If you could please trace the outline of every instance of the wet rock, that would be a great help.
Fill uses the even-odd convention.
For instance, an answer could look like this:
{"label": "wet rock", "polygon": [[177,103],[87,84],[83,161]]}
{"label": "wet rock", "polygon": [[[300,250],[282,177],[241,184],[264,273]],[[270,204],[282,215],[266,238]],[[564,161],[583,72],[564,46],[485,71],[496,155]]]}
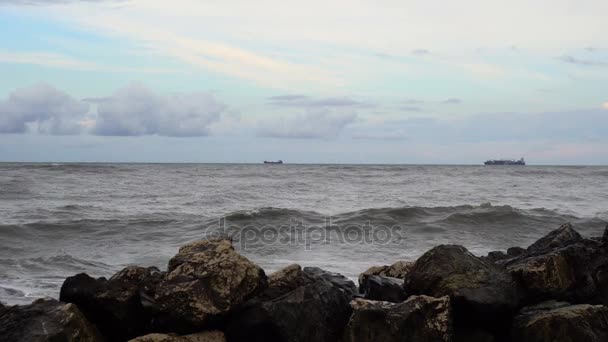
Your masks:
{"label": "wet rock", "polygon": [[602,305],[593,305],[585,304],[573,305],[563,302],[549,301],[535,306],[523,308],[513,321],[512,340],[520,342],[541,342],[545,341],[562,342],[587,341],[592,342],[608,341],[608,308]]}
{"label": "wet rock", "polygon": [[316,277],[303,271],[300,265],[292,264],[268,276],[268,286],[260,295],[256,296],[256,300],[271,300],[288,293],[302,286],[316,282]]}
{"label": "wet rock", "polygon": [[398,341],[452,341],[452,316],[449,297],[436,298],[425,296],[413,296],[401,303],[394,303],[356,299],[351,302],[353,313],[345,330],[343,342],[364,342],[381,341],[385,342]]}
{"label": "wet rock", "polygon": [[209,331],[200,333],[179,336],[174,334],[157,334],[159,333],[150,334],[136,338],[128,342],[225,342],[226,340],[223,333],[219,331]]}
{"label": "wet rock", "polygon": [[512,247],[507,249],[507,255],[511,257],[516,257],[521,255],[525,253],[526,251],[527,250],[521,247]]}
{"label": "wet rock", "polygon": [[538,240],[527,248],[527,252],[537,253],[550,250],[556,248],[563,247],[583,240],[582,236],[577,232],[575,231],[570,223],[566,223],[555,230],[551,232],[542,238]]}
{"label": "wet rock", "polygon": [[395,278],[373,275],[363,275],[360,278],[360,284],[359,289],[365,299],[398,303],[404,301],[407,297],[406,293],[403,288],[404,280]]}
{"label": "wet rock", "polygon": [[154,267],[147,268],[141,267],[127,267],[108,280],[101,278],[95,279],[83,273],[67,278],[61,287],[60,296],[61,301],[76,304],[87,318],[91,322],[97,326],[104,336],[113,341],[123,341],[143,334],[151,330],[154,312],[151,308],[150,298],[154,296],[156,288],[162,279],[164,274]]}
{"label": "wet rock", "polygon": [[375,275],[395,278],[404,279],[413,266],[414,262],[399,261],[391,265],[377,266],[371,267],[359,276],[359,282],[361,282],[361,277],[365,275]]}
{"label": "wet rock", "polygon": [[330,282],[335,286],[339,287],[352,296],[356,295],[358,291],[356,285],[350,280],[344,276],[338,273],[329,272],[317,267],[306,267],[302,270],[306,273],[315,277],[319,277],[324,279]]}
{"label": "wet rock", "polygon": [[494,263],[500,260],[509,259],[510,257],[509,255],[501,251],[490,251],[487,256],[480,258],[482,259],[489,262]]}
{"label": "wet rock", "polygon": [[463,247],[454,245],[442,245],[429,250],[417,260],[405,281],[405,292],[412,295],[421,294],[437,297],[449,296],[454,310],[455,324],[460,326],[473,325],[481,325],[490,329],[501,329],[496,325],[505,323],[518,306],[519,296],[516,285],[510,274],[493,264],[482,260],[474,256]]}
{"label": "wet rock", "polygon": [[86,319],[76,306],[72,304],[65,304],[52,299],[39,299],[29,305],[19,306],[15,306],[5,309],[5,312],[0,315],[0,341],[23,342],[100,342],[104,340],[95,327],[90,323]]}
{"label": "wet rock", "polygon": [[584,239],[568,225],[564,225],[557,230],[542,238],[530,247],[524,255],[504,261],[503,265],[513,276],[525,291],[525,301],[530,304],[552,299],[574,302],[603,303],[608,305],[608,251],[600,241],[592,239]]}
{"label": "wet rock", "polygon": [[352,297],[349,285],[345,290],[342,282],[331,281],[325,276],[327,272],[314,272],[315,274],[303,271],[295,264],[270,276],[268,289],[258,297],[252,299],[231,315],[224,329],[228,341],[288,341],[292,342],[305,341],[337,341],[341,335],[351,313],[349,302]]}
{"label": "wet rock", "polygon": [[263,270],[258,266],[236,252],[230,240],[224,239],[196,241],[180,248],[178,254],[171,259],[169,263],[168,273],[157,289],[155,298],[161,309],[171,315],[173,319],[184,322],[196,327],[211,324],[216,319],[260,292],[267,286],[267,279]]}

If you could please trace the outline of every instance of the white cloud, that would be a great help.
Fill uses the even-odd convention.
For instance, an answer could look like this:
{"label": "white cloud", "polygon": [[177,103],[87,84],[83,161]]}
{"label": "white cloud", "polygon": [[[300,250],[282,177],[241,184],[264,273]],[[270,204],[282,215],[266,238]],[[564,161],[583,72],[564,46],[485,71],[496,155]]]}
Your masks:
{"label": "white cloud", "polygon": [[89,109],[88,105],[49,85],[39,84],[26,88],[18,89],[12,92],[5,101],[0,102],[0,133],[26,133],[32,131],[40,133],[57,135],[74,134],[80,133],[83,128],[83,122]]}
{"label": "white cloud", "polygon": [[210,94],[201,92],[188,94],[162,95],[153,92],[141,84],[132,83],[106,98],[88,100],[97,103],[97,117],[93,132],[98,135],[123,136],[156,135],[178,137],[205,136],[210,134],[210,125],[219,121],[222,115],[227,109],[226,105],[218,101]]}
{"label": "white cloud", "polygon": [[606,109],[607,111],[608,109],[608,102],[606,102],[602,104],[602,108]]}
{"label": "white cloud", "polygon": [[40,52],[4,52],[0,51],[0,62],[36,65],[57,68],[75,70],[97,71],[114,72],[129,72],[152,73],[175,73],[175,70],[159,68],[126,67],[122,66],[116,66],[102,65],[98,63],[54,53]]}
{"label": "white cloud", "polygon": [[328,109],[308,109],[305,113],[296,115],[290,118],[281,118],[261,121],[258,126],[258,135],[263,137],[308,139],[319,138],[329,139],[338,136],[344,128],[355,121],[357,116],[355,113],[351,112],[332,111]]}

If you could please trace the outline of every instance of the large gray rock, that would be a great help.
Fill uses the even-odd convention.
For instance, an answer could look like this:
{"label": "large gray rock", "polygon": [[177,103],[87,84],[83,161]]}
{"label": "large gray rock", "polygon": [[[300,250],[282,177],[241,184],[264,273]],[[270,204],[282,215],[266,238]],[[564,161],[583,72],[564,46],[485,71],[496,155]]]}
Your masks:
{"label": "large gray rock", "polygon": [[39,299],[29,305],[9,307],[0,316],[0,341],[21,342],[99,342],[105,341],[95,327],[89,323],[75,305],[61,303],[52,299]]}
{"label": "large gray rock", "polygon": [[608,308],[602,305],[591,305],[587,304],[573,305],[562,302],[549,301],[535,306],[523,308],[519,314],[514,318],[512,332],[512,340],[519,342],[543,342],[547,341],[558,342],[593,342],[608,341]]}
{"label": "large gray rock", "polygon": [[429,250],[417,260],[405,280],[405,292],[411,295],[426,295],[434,297],[450,296],[454,310],[455,325],[480,325],[490,328],[497,324],[501,324],[518,308],[519,296],[517,287],[510,274],[493,264],[482,260],[474,256],[463,247],[454,245],[442,245]]}
{"label": "large gray rock", "polygon": [[583,239],[581,235],[577,232],[574,229],[570,223],[567,223],[538,240],[527,248],[527,252],[535,253],[540,252],[547,251],[555,248],[562,247],[581,241]]}
{"label": "large gray rock", "polygon": [[91,322],[97,326],[104,336],[113,341],[123,341],[149,332],[152,328],[154,313],[150,307],[150,299],[154,296],[156,288],[165,275],[153,266],[149,268],[130,266],[117,273],[108,280],[101,278],[95,279],[83,273],[67,278],[61,287],[60,296],[61,301],[76,304],[87,318]]}
{"label": "large gray rock", "polygon": [[155,298],[162,311],[170,314],[174,320],[185,322],[194,326],[205,326],[263,290],[267,285],[267,279],[263,270],[243,256],[237,253],[229,240],[225,239],[195,241],[180,248],[178,254],[171,259],[169,263],[168,273],[157,289]]}
{"label": "large gray rock", "polygon": [[389,277],[401,279],[405,279],[407,275],[413,266],[415,262],[398,261],[391,265],[377,266],[373,266],[368,269],[359,276],[359,283],[361,283],[362,277],[366,275],[373,275]]}
{"label": "large gray rock", "polygon": [[352,298],[350,286],[346,286],[342,281],[334,281],[341,278],[325,277],[326,273],[317,271],[313,273],[302,271],[298,265],[292,265],[269,276],[269,288],[258,296],[252,299],[231,315],[228,323],[224,328],[228,341],[256,342],[254,341],[324,342],[337,341],[341,335],[351,313],[349,303]]}
{"label": "large gray rock", "polygon": [[164,334],[154,333],[139,337],[129,341],[130,342],[225,342],[226,340],[224,334],[220,331],[208,331],[204,332],[186,335]]}
{"label": "large gray rock", "polygon": [[360,283],[359,290],[365,299],[380,301],[385,301],[397,303],[404,301],[408,296],[403,288],[404,280],[396,278],[374,275],[362,275],[360,278]]}
{"label": "large gray rock", "polygon": [[353,312],[344,334],[343,342],[370,342],[381,341],[385,342],[410,341],[452,341],[452,316],[449,297],[436,298],[425,296],[413,296],[400,304],[378,301],[371,301],[363,299],[356,299],[351,302]]}
{"label": "large gray rock", "polygon": [[319,277],[324,279],[330,282],[334,285],[342,289],[346,292],[353,296],[357,294],[357,288],[355,284],[349,279],[342,275],[338,273],[330,272],[317,267],[306,267],[302,270],[306,273],[314,277]]}
{"label": "large gray rock", "polygon": [[564,225],[541,239],[528,248],[525,253],[515,258],[499,262],[507,271],[511,273],[524,290],[526,302],[532,304],[552,299],[573,302],[602,303],[608,306],[608,249],[600,239],[584,239],[569,225]]}

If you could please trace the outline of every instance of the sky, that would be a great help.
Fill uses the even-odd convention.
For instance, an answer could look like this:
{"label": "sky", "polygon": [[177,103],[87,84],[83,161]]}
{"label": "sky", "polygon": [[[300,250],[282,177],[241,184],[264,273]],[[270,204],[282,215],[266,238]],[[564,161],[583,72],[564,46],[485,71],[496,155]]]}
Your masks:
{"label": "sky", "polygon": [[608,1],[602,0],[439,0],[311,1],[179,0],[0,0],[0,161],[75,162],[257,162],[279,159],[291,163],[478,164],[488,159],[525,157],[529,164],[562,164],[608,165],[608,33]]}

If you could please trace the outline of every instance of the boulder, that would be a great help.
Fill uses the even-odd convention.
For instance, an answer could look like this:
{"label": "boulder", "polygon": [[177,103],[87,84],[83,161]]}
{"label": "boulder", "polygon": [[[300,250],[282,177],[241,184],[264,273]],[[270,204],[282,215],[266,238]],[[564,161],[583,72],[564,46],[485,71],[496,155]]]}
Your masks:
{"label": "boulder", "polygon": [[507,249],[507,255],[511,257],[516,257],[521,255],[525,253],[526,251],[527,250],[521,247],[512,247]]}
{"label": "boulder", "polygon": [[602,238],[602,240],[604,243],[608,243],[608,225],[606,225]]}
{"label": "boulder", "polygon": [[551,232],[542,238],[538,240],[527,248],[527,252],[535,253],[547,251],[555,248],[562,247],[581,241],[583,239],[581,235],[577,232],[574,229],[570,223],[566,223],[555,230]]}
{"label": "boulder", "polygon": [[97,330],[84,316],[75,305],[61,303],[56,300],[50,299],[39,299],[29,305],[19,306],[15,306],[8,308],[0,316],[0,341],[23,342],[100,342],[104,340]]}
{"label": "boulder", "polygon": [[359,290],[365,299],[398,303],[404,301],[407,297],[406,293],[403,288],[404,280],[396,278],[387,277],[375,275],[363,275],[360,278],[360,283]]}
{"label": "boulder", "polygon": [[524,290],[526,304],[532,304],[552,299],[579,303],[583,302],[593,304],[600,303],[608,305],[608,250],[603,242],[597,239],[584,239],[569,225],[565,225],[550,233],[529,247],[525,253],[517,257],[505,261],[500,264],[508,270]]}
{"label": "boulder", "polygon": [[268,289],[259,296],[250,300],[232,314],[224,328],[225,333],[228,341],[285,341],[296,342],[301,341],[322,342],[337,341],[341,335],[351,313],[349,303],[352,298],[351,289],[343,289],[342,282],[333,282],[325,276],[326,272],[315,272],[315,274],[303,271],[295,264],[270,276]]}
{"label": "boulder", "polygon": [[390,277],[395,278],[404,279],[413,266],[414,262],[399,261],[391,265],[377,266],[371,267],[364,272],[359,276],[359,281],[361,284],[361,277],[365,275],[374,275]]}
{"label": "boulder", "polygon": [[489,262],[494,263],[498,261],[511,258],[509,255],[504,252],[500,251],[490,251],[487,256],[480,258],[482,259]]}
{"label": "boulder", "polygon": [[512,332],[512,340],[519,342],[542,342],[546,341],[559,342],[575,342],[582,341],[593,342],[608,341],[608,308],[602,305],[593,305],[585,304],[573,305],[563,302],[549,301],[533,306],[523,308],[518,315],[514,318]]}
{"label": "boulder", "polygon": [[186,335],[181,336],[173,334],[164,334],[154,333],[139,337],[129,341],[130,342],[225,342],[226,340],[223,333],[220,331],[209,331],[205,332]]}
{"label": "boulder", "polygon": [[347,293],[353,296],[357,294],[357,288],[353,281],[340,274],[327,271],[317,267],[304,267],[303,271],[314,277],[319,277],[324,279],[330,282],[335,286],[342,289]]}
{"label": "boulder", "polygon": [[425,296],[413,296],[400,303],[394,303],[356,299],[351,302],[353,313],[345,330],[343,342],[366,342],[381,341],[385,342],[400,341],[452,341],[452,316],[449,297],[436,298]]}
{"label": "boulder", "polygon": [[474,256],[465,247],[454,245],[442,245],[432,249],[421,256],[416,262],[406,278],[404,287],[406,292],[411,295],[426,295],[434,297],[449,296],[453,307],[456,326],[479,325],[492,329],[497,328],[505,328],[496,326],[505,323],[518,306],[519,296],[517,286],[510,274],[497,266]]}
{"label": "boulder", "polygon": [[163,278],[164,274],[154,267],[147,268],[141,267],[127,267],[109,279],[101,278],[95,279],[83,273],[67,278],[61,287],[60,296],[61,301],[76,304],[91,323],[96,325],[104,336],[113,341],[123,341],[141,335],[150,331],[153,320],[153,311],[150,307],[150,298],[154,296],[155,289]]}
{"label": "boulder", "polygon": [[185,323],[195,327],[202,327],[212,324],[223,315],[263,290],[267,285],[267,279],[263,270],[258,266],[236,252],[230,240],[226,239],[209,239],[196,241],[180,248],[178,254],[171,259],[169,263],[168,273],[157,289],[155,297],[156,301],[162,310],[167,313],[176,321]]}
{"label": "boulder", "polygon": [[271,300],[286,294],[302,286],[315,282],[316,278],[311,274],[303,271],[300,265],[296,264],[292,264],[268,276],[268,286],[260,295],[256,296],[256,300]]}

